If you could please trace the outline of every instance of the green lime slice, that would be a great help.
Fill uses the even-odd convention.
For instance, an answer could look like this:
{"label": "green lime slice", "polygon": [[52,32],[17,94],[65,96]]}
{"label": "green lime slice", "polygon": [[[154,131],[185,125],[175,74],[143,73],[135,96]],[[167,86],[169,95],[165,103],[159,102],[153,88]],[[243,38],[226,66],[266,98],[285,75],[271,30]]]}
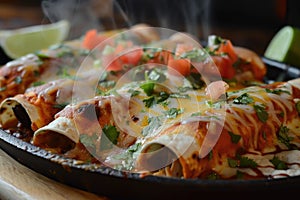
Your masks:
{"label": "green lime slice", "polygon": [[266,50],[264,54],[265,57],[271,59],[281,62],[300,67],[300,29],[298,29],[294,27],[289,26],[285,26],[277,32],[277,34],[273,37]]}
{"label": "green lime slice", "polygon": [[69,33],[70,27],[69,21],[62,20],[55,23],[32,26],[11,30],[0,30],[0,43],[5,53],[10,57],[14,59],[18,58],[27,54],[36,52],[36,51],[48,48],[51,45],[59,43],[66,39]]}

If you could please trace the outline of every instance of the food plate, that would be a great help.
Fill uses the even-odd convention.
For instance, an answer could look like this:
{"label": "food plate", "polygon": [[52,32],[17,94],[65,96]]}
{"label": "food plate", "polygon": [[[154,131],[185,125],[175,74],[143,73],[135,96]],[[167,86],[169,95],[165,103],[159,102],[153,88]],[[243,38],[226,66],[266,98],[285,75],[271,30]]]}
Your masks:
{"label": "food plate", "polygon": [[[250,199],[256,198],[262,195],[268,195],[269,198],[282,196],[286,197],[297,193],[300,188],[300,176],[285,178],[253,180],[212,180],[168,178],[153,176],[148,176],[142,177],[138,174],[118,171],[107,167],[98,167],[94,164],[81,164],[71,159],[67,159],[32,145],[17,138],[0,129],[0,147],[17,161],[35,171],[47,177],[68,185],[93,193],[106,196],[113,199],[165,199],[166,197],[176,199],[198,199],[204,197],[208,197],[211,199],[229,197],[233,199],[237,198]],[[265,63],[268,67],[268,71],[265,81],[267,82],[288,80],[300,76],[300,69],[298,68],[264,58],[262,58]]]}

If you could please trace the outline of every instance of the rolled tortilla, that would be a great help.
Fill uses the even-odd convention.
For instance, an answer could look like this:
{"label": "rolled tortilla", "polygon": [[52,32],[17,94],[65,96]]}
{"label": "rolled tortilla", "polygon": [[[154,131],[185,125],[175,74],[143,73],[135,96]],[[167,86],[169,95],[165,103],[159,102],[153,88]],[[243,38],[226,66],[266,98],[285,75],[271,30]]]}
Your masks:
{"label": "rolled tortilla", "polygon": [[60,79],[65,75],[71,76],[75,75],[78,68],[81,62],[87,56],[80,53],[82,49],[81,49],[74,44],[62,44],[54,48],[47,49],[43,50],[39,53],[26,55],[18,59],[9,62],[0,68],[0,102],[9,97],[12,97],[18,94],[22,94],[30,87],[58,79]]}
{"label": "rolled tortilla", "polygon": [[[184,120],[180,123],[178,123],[164,129],[153,137],[146,138],[136,162],[136,169],[143,172],[147,171],[155,174],[169,176],[175,176],[187,178],[207,178],[214,173],[223,178],[231,178],[237,175],[238,171],[247,174],[248,177],[255,178],[260,178],[262,174],[266,176],[279,174],[279,172],[269,160],[275,156],[281,155],[287,163],[299,162],[299,160],[287,160],[288,155],[294,157],[298,154],[300,147],[300,140],[299,127],[300,121],[299,110],[297,111],[296,104],[299,100],[300,94],[300,79],[296,79],[285,83],[277,83],[264,86],[255,86],[232,92],[228,94],[224,127],[220,126],[217,113],[212,113]],[[247,104],[237,104],[237,99],[246,93],[254,102]],[[244,166],[240,163],[243,156],[258,162],[256,166]],[[293,174],[300,174],[290,169],[281,172],[287,176]],[[218,137],[217,143],[204,142],[207,140],[211,142],[214,137]],[[232,166],[231,160],[237,166]],[[257,173],[258,169],[262,173]],[[261,113],[268,113],[267,115]]]}
{"label": "rolled tortilla", "polygon": [[54,115],[70,102],[71,100],[74,81],[70,79],[61,79],[33,88],[32,88],[23,94],[19,94],[13,97],[8,98],[3,101],[0,106],[0,122],[3,129],[7,129],[17,127],[18,123],[22,123],[25,127],[30,128],[34,131],[49,123],[54,119]]}
{"label": "rolled tortilla", "polygon": [[[97,97],[87,100],[82,101],[76,104],[67,106],[61,111],[55,115],[55,120],[43,127],[35,131],[32,141],[34,145],[54,151],[59,152],[57,149],[64,149],[64,144],[74,143],[75,145],[82,144],[97,158],[101,159],[101,155],[97,155],[99,151],[102,151],[100,143],[105,136],[108,143],[107,145],[117,146],[123,148],[130,146],[136,139],[118,128],[115,123],[112,112],[112,103],[111,99],[117,97],[109,96],[104,97]],[[110,136],[102,134],[105,127],[110,127]],[[78,151],[71,156],[79,156],[83,152]],[[61,141],[58,146],[55,140],[59,137]],[[114,137],[114,141],[109,141],[110,137]]]}

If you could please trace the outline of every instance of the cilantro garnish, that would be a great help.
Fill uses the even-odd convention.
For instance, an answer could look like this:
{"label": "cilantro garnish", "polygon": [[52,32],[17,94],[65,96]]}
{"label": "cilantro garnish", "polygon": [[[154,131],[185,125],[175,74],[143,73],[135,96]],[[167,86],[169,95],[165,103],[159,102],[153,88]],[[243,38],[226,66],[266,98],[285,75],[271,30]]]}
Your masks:
{"label": "cilantro garnish", "polygon": [[152,96],[148,98],[143,100],[143,102],[144,102],[146,107],[149,108],[155,104],[155,98],[156,97]]}
{"label": "cilantro garnish", "polygon": [[219,175],[215,172],[213,172],[207,175],[207,179],[211,180],[215,180],[219,179]]}
{"label": "cilantro garnish", "polygon": [[103,132],[109,140],[110,141],[114,144],[117,144],[117,139],[119,135],[119,131],[117,130],[115,126],[111,125],[105,125],[102,129]]}
{"label": "cilantro garnish", "polygon": [[229,166],[233,168],[255,168],[257,167],[257,163],[252,159],[245,157],[241,156],[237,159],[228,158],[228,160],[227,158],[228,164]]}
{"label": "cilantro garnish", "polygon": [[162,124],[160,117],[152,117],[148,119],[148,126],[145,127],[142,131],[142,135],[146,136],[147,135],[150,133],[154,133]]}
{"label": "cilantro garnish", "polygon": [[271,89],[267,88],[264,90],[268,93],[278,94],[285,93],[290,94],[290,92],[286,90],[278,89],[279,88],[275,89]]}
{"label": "cilantro garnish", "polygon": [[277,136],[280,142],[284,144],[289,148],[287,149],[291,149],[291,143],[290,143],[293,139],[293,138],[288,136],[289,128],[285,126],[281,126],[279,129],[278,134],[277,132]]}
{"label": "cilantro garnish", "polygon": [[238,143],[241,138],[241,136],[233,133],[233,132],[228,131],[229,134],[231,138],[231,141],[236,144]]}
{"label": "cilantro garnish", "polygon": [[233,100],[233,103],[236,104],[241,104],[246,105],[251,103],[254,102],[253,98],[248,95],[248,93],[245,93],[241,95]]}
{"label": "cilantro garnish", "polygon": [[257,116],[261,122],[266,123],[267,119],[268,121],[268,116],[269,116],[266,110],[266,109],[265,105],[261,104],[262,105],[253,105],[255,111]]}
{"label": "cilantro garnish", "polygon": [[209,56],[206,51],[203,50],[198,48],[195,48],[187,52],[184,52],[181,56],[181,58],[187,58],[191,60],[193,62],[201,62],[203,61]]}
{"label": "cilantro garnish", "polygon": [[53,107],[54,108],[62,109],[66,107],[69,103],[68,102],[64,102],[62,103],[54,104]]}
{"label": "cilantro garnish", "polygon": [[287,164],[286,166],[285,162],[281,161],[277,156],[275,156],[269,161],[274,165],[275,169],[281,170],[285,170],[288,169]]}
{"label": "cilantro garnish", "polygon": [[96,152],[96,144],[98,137],[99,136],[95,133],[91,135],[84,134],[80,134],[80,141],[89,151]]}
{"label": "cilantro garnish", "polygon": [[141,90],[142,88],[143,90],[147,95],[147,96],[151,96],[153,94],[154,90],[155,83],[151,81],[148,81],[146,82],[141,85],[140,86]]}
{"label": "cilantro garnish", "polygon": [[37,81],[32,84],[34,87],[39,86],[45,84],[45,82],[43,81]]}
{"label": "cilantro garnish", "polygon": [[179,114],[183,113],[183,110],[185,109],[179,108],[180,109],[176,108],[173,108],[169,109],[170,110],[163,112],[165,113],[167,118],[176,118]]}

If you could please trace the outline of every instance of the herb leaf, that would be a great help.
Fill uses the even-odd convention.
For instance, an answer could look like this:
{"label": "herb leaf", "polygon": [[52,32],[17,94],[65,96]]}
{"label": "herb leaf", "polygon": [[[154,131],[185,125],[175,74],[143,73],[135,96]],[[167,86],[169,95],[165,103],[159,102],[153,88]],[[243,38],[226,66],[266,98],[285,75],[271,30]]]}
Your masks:
{"label": "herb leaf", "polygon": [[148,126],[145,127],[142,131],[142,135],[146,136],[147,135],[150,133],[154,133],[162,124],[160,117],[152,117],[148,119]]}
{"label": "herb leaf", "polygon": [[54,104],[53,107],[54,108],[62,109],[66,107],[69,103],[68,102],[64,102],[62,103]]}
{"label": "herb leaf", "polygon": [[169,109],[170,110],[163,112],[165,113],[167,118],[176,118],[179,114],[183,113],[183,108],[178,108],[180,109],[174,108],[173,108]]}
{"label": "herb leaf", "polygon": [[149,108],[155,104],[155,98],[156,97],[152,96],[148,98],[143,100],[143,102],[144,102],[146,107]]}
{"label": "herb leaf", "polygon": [[105,125],[102,130],[103,132],[109,140],[110,141],[114,144],[117,144],[117,140],[119,135],[119,131],[117,130],[115,126],[111,125]]}
{"label": "herb leaf", "polygon": [[246,105],[251,103],[254,102],[253,98],[248,95],[248,93],[245,93],[241,95],[233,100],[233,103],[236,104],[241,104]]}
{"label": "herb leaf", "polygon": [[95,154],[96,150],[96,144],[98,137],[96,133],[92,134],[94,135],[80,134],[80,141],[88,150],[94,152]]}
{"label": "herb leaf", "polygon": [[147,95],[147,96],[151,96],[153,94],[154,90],[155,83],[150,81],[148,81],[146,82],[141,85],[140,86],[141,90],[142,88],[143,90]]}
{"label": "herb leaf", "polygon": [[279,129],[279,130],[277,134],[277,136],[280,142],[284,144],[289,148],[287,149],[291,149],[291,145],[290,141],[291,142],[293,138],[292,138],[288,136],[289,128],[285,126],[281,126]]}
{"label": "herb leaf", "polygon": [[257,167],[257,163],[252,159],[246,157],[242,157],[241,156],[240,161],[239,167],[243,167],[241,168],[245,167],[246,169],[246,167],[255,168]]}
{"label": "herb leaf", "polygon": [[233,168],[255,168],[257,167],[257,163],[252,159],[245,157],[240,156],[238,160],[233,159],[229,158],[227,159],[228,163],[229,166]]}
{"label": "herb leaf", "polygon": [[236,144],[238,143],[241,138],[241,136],[233,133],[233,132],[228,131],[229,134],[231,138],[231,141]]}
{"label": "herb leaf", "polygon": [[266,111],[266,107],[262,104],[260,105],[253,105],[254,109],[256,112],[257,117],[258,117],[261,122],[266,123],[266,122],[268,119],[268,113]]}
{"label": "herb leaf", "polygon": [[287,165],[276,156],[275,156],[269,161],[274,165],[275,169],[281,170],[285,170],[288,169]]}

